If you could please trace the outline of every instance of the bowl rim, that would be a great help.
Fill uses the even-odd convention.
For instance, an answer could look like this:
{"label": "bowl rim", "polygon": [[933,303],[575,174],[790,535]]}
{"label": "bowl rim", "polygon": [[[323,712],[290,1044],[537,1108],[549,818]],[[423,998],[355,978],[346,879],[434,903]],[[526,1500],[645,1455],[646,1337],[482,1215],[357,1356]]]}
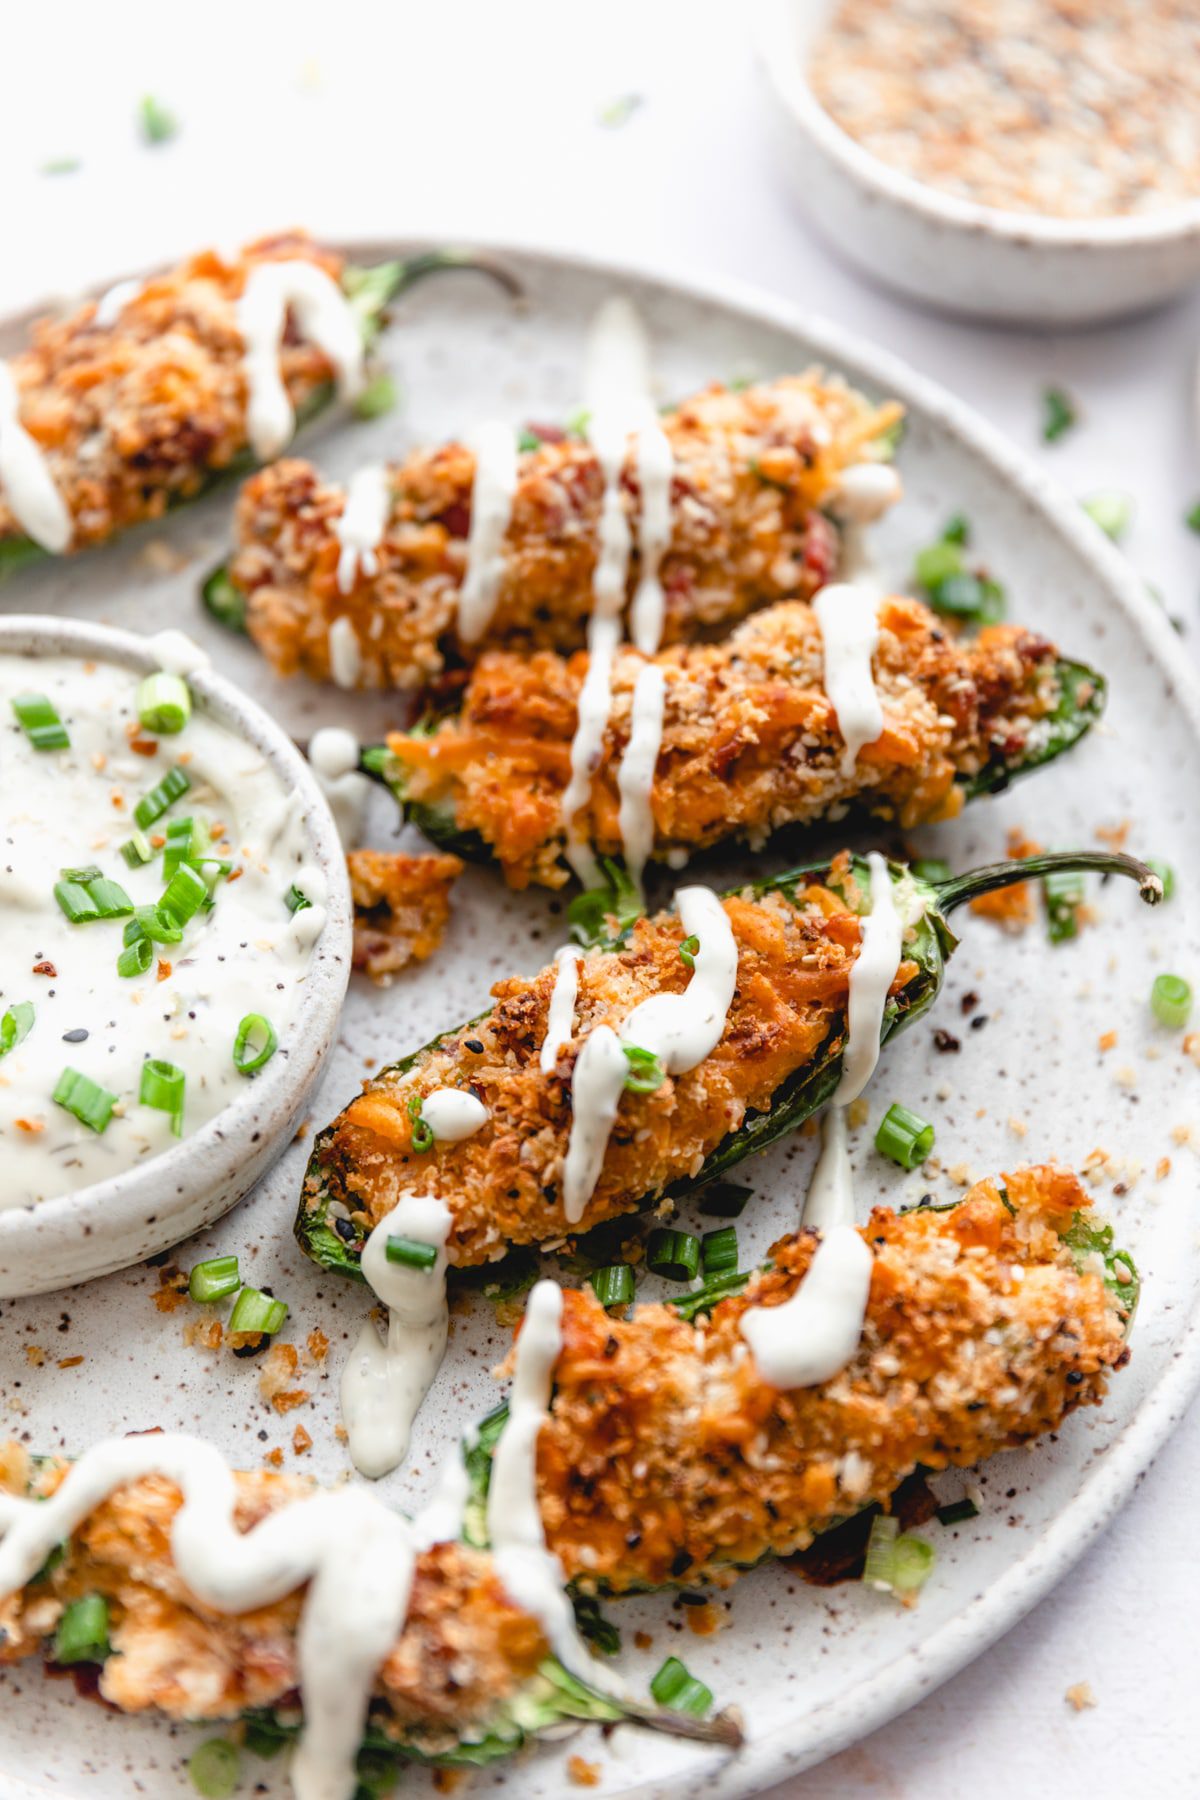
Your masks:
{"label": "bowl rim", "polygon": [[[123,1227],[134,1229],[148,1222],[147,1207],[164,1225],[219,1183],[209,1165],[253,1120],[263,1140],[284,1132],[326,1057],[348,982],[351,956],[352,908],[344,852],[330,808],[303,754],[266,709],[206,663],[187,674],[189,686],[218,722],[260,751],[285,789],[298,794],[309,853],[328,881],[327,918],[314,947],[304,993],[289,1032],[289,1056],[272,1059],[225,1107],[172,1147],[88,1186],[27,1205],[0,1211],[0,1248],[9,1264],[27,1248],[44,1247],[47,1234],[80,1234],[101,1249]],[[76,655],[150,673],[162,666],[149,635],[65,615],[17,613],[0,616],[0,653],[24,656]],[[193,1224],[162,1240],[169,1245],[199,1226]],[[97,1274],[111,1270],[111,1262],[97,1254]],[[86,1274],[68,1278],[63,1286],[94,1278]],[[287,1147],[282,1141],[270,1162]]]}
{"label": "bowl rim", "polygon": [[751,27],[759,69],[794,121],[854,184],[933,224],[1023,247],[1070,250],[1130,250],[1200,239],[1200,199],[1175,203],[1145,214],[1071,218],[991,207],[944,191],[893,168],[857,143],[819,103],[806,77],[803,57],[795,38],[795,23],[829,0],[760,0],[751,10]]}

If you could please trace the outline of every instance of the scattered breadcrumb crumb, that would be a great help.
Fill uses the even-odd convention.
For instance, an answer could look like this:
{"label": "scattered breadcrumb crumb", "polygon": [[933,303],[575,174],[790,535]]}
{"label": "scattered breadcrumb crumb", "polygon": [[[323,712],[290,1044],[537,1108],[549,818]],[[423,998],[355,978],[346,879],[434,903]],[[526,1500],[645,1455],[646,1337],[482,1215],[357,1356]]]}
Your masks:
{"label": "scattered breadcrumb crumb", "polygon": [[851,1129],[860,1129],[867,1121],[869,1114],[869,1106],[865,1096],[859,1096],[851,1102],[847,1108],[847,1121]]}
{"label": "scattered breadcrumb crumb", "polygon": [[185,1346],[213,1352],[219,1351],[224,1341],[224,1327],[219,1319],[198,1318],[184,1326],[183,1339]]}
{"label": "scattered breadcrumb crumb", "polygon": [[34,1344],[29,1344],[24,1347],[24,1354],[30,1366],[37,1367],[43,1366],[45,1361],[45,1351],[41,1346]]}
{"label": "scattered breadcrumb crumb", "polygon": [[320,1328],[313,1328],[308,1335],[306,1342],[308,1351],[314,1363],[320,1364],[324,1361],[329,1349],[329,1339]]}
{"label": "scattered breadcrumb crumb", "polygon": [[1124,1065],[1116,1070],[1115,1079],[1118,1085],[1127,1090],[1134,1090],[1138,1084],[1138,1077],[1136,1072],[1130,1065]]}
{"label": "scattered breadcrumb crumb", "polygon": [[311,1398],[307,1389],[289,1387],[295,1378],[299,1364],[299,1353],[292,1343],[275,1343],[268,1352],[259,1375],[259,1392],[265,1402],[281,1415],[306,1403]]}
{"label": "scattered breadcrumb crumb", "polygon": [[688,1605],[683,1609],[689,1629],[696,1635],[702,1637],[713,1636],[725,1622],[725,1613],[709,1601],[697,1606]]}
{"label": "scattered breadcrumb crumb", "polygon": [[85,1361],[84,1355],[80,1354],[58,1360],[57,1366],[61,1371],[79,1366]]}
{"label": "scattered breadcrumb crumb", "polygon": [[649,1650],[653,1645],[653,1638],[651,1634],[645,1631],[639,1630],[634,1633],[633,1639],[635,1647],[642,1651]]}
{"label": "scattered breadcrumb crumb", "polygon": [[1165,1156],[1160,1158],[1156,1164],[1155,1171],[1156,1180],[1161,1181],[1165,1179],[1171,1173],[1171,1159]]}
{"label": "scattered breadcrumb crumb", "polygon": [[1028,1127],[1024,1121],[1014,1116],[1010,1116],[1007,1122],[1009,1131],[1019,1138],[1023,1138],[1027,1135]]}
{"label": "scattered breadcrumb crumb", "polygon": [[1095,1707],[1097,1702],[1089,1682],[1084,1681],[1073,1685],[1067,1689],[1064,1696],[1068,1704],[1077,1712]]}
{"label": "scattered breadcrumb crumb", "polygon": [[576,1753],[567,1760],[567,1772],[569,1780],[576,1785],[584,1787],[596,1787],[600,1781],[602,1768],[600,1764],[587,1761]]}
{"label": "scattered breadcrumb crumb", "polygon": [[1118,1031],[1109,1029],[1098,1038],[1098,1047],[1102,1054],[1114,1048],[1118,1042]]}
{"label": "scattered breadcrumb crumb", "polygon": [[281,1448],[277,1447],[267,1453],[264,1460],[270,1468],[277,1469],[283,1466],[283,1452]]}
{"label": "scattered breadcrumb crumb", "polygon": [[185,1303],[187,1299],[188,1276],[176,1266],[168,1265],[159,1271],[159,1287],[152,1297],[154,1305],[161,1313],[169,1314]]}
{"label": "scattered breadcrumb crumb", "polygon": [[304,1454],[311,1448],[313,1440],[310,1434],[302,1424],[298,1424],[295,1428],[293,1435],[292,1444],[294,1454],[298,1456]]}
{"label": "scattered breadcrumb crumb", "polygon": [[1113,826],[1098,826],[1095,831],[1095,836],[1097,840],[1118,851],[1124,848],[1128,838],[1131,827],[1130,819],[1125,819]]}

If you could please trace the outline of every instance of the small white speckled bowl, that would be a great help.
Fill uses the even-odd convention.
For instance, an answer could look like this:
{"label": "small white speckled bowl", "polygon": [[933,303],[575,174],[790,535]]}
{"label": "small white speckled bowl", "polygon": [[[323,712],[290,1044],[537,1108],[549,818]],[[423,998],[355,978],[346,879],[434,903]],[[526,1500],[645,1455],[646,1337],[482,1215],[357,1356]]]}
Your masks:
{"label": "small white speckled bowl", "polygon": [[934,188],[890,168],[847,135],[816,100],[805,75],[809,49],[834,0],[758,0],[752,11],[758,59],[781,165],[809,219],[834,246],[869,275],[924,303],[985,319],[1036,324],[1085,324],[1126,314],[1163,302],[1200,278],[1200,201],[1127,218],[1065,219],[988,208]]}
{"label": "small white speckled bowl", "polygon": [[[206,669],[188,676],[194,699],[217,720],[256,748],[287,789],[299,796],[310,859],[327,877],[328,919],[316,944],[302,1002],[284,1047],[226,1108],[175,1147],[123,1173],[28,1208],[0,1212],[0,1298],[27,1296],[71,1285],[135,1264],[210,1224],[245,1196],[291,1141],[314,1083],[335,1038],[350,971],[352,914],[344,856],[333,818],[306,762],[284,731],[234,685]],[[61,617],[15,615],[0,619],[0,652],[31,656],[71,655],[114,663],[145,674],[160,666],[147,640],[125,631]]]}

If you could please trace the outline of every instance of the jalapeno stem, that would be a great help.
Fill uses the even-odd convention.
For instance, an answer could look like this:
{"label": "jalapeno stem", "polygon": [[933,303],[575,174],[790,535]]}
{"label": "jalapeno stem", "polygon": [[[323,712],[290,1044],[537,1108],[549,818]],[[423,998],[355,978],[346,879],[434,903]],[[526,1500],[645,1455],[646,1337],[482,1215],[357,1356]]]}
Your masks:
{"label": "jalapeno stem", "polygon": [[1122,875],[1137,881],[1141,899],[1152,906],[1162,901],[1164,892],[1162,879],[1146,864],[1131,856],[1117,852],[1080,850],[1047,853],[1016,860],[982,866],[933,885],[939,911],[944,914],[984,894],[1030,879],[1067,871]]}

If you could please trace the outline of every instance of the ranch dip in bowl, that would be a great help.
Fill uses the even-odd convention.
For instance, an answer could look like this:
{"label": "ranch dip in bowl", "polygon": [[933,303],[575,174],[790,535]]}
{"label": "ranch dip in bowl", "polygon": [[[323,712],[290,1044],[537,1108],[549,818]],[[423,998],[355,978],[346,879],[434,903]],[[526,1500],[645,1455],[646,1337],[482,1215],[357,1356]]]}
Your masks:
{"label": "ranch dip in bowl", "polygon": [[18,617],[0,620],[0,1142],[6,1176],[0,1195],[0,1295],[27,1294],[89,1278],[145,1258],[216,1218],[244,1195],[289,1141],[334,1033],[350,965],[350,907],[344,861],[331,815],[301,755],[265,713],[208,669],[206,658],[178,631],[145,639],[76,621]]}

